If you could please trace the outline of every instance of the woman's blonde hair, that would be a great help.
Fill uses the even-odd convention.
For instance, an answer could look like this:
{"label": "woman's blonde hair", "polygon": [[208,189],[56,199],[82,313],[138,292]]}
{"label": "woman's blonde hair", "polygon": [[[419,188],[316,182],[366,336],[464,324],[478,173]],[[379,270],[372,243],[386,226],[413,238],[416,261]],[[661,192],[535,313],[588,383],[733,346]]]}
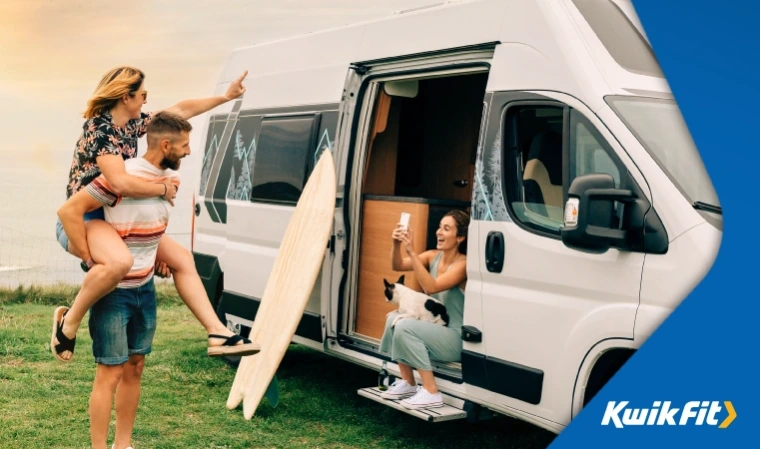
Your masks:
{"label": "woman's blonde hair", "polygon": [[95,90],[92,97],[87,101],[87,108],[83,115],[85,119],[90,119],[112,109],[125,94],[134,94],[141,86],[145,77],[143,72],[133,67],[125,66],[120,66],[112,69],[105,74]]}

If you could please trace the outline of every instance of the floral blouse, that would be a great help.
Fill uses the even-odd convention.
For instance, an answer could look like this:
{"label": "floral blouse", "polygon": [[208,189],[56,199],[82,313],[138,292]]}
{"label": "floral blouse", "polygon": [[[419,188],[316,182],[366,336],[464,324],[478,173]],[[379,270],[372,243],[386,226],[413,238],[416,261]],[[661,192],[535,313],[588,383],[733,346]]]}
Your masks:
{"label": "floral blouse", "polygon": [[122,127],[116,127],[113,123],[111,114],[106,111],[100,115],[87,120],[83,126],[83,131],[77,143],[72,162],[66,193],[67,198],[73,195],[101,174],[96,158],[102,155],[120,155],[126,160],[137,156],[138,139],[145,134],[152,115],[147,113],[141,113],[140,119],[131,119]]}

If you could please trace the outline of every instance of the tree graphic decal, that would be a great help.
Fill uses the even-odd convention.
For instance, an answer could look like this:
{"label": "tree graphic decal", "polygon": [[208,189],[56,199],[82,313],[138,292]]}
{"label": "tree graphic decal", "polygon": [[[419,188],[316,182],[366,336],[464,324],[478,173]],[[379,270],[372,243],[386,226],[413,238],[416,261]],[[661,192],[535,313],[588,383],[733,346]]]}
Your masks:
{"label": "tree graphic decal", "polygon": [[492,147],[486,151],[478,151],[478,156],[476,162],[473,202],[472,207],[473,219],[487,221],[510,221],[507,211],[502,185],[501,144],[501,130],[499,130],[495,138]]}
{"label": "tree graphic decal", "polygon": [[200,182],[199,195],[204,196],[206,192],[207,186],[209,179],[212,165],[218,151],[219,145],[216,134],[214,134],[208,147],[206,150],[202,164],[202,169]]}
{"label": "tree graphic decal", "polygon": [[237,130],[235,137],[234,155],[235,159],[241,161],[241,166],[240,175],[236,178],[234,163],[231,169],[231,174],[225,198],[246,201],[250,201],[252,189],[252,175],[255,161],[256,147],[255,137],[247,147],[241,132]]}

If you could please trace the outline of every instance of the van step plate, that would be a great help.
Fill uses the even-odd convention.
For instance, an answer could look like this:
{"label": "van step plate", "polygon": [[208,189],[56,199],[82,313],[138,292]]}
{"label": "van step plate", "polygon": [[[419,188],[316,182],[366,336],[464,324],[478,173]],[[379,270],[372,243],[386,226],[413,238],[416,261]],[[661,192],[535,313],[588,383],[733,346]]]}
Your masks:
{"label": "van step plate", "polygon": [[375,387],[362,388],[357,391],[359,395],[419,418],[429,422],[438,422],[462,419],[467,418],[467,412],[456,406],[461,403],[460,408],[464,401],[442,394],[445,404],[441,407],[427,408],[412,410],[405,408],[400,404],[401,400],[388,400],[381,397],[382,391]]}

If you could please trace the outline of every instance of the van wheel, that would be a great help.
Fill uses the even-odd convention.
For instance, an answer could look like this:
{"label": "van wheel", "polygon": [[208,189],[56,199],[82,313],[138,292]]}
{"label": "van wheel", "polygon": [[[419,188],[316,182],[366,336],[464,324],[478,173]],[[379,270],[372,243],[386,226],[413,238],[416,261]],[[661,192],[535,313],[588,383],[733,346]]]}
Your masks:
{"label": "van wheel", "polygon": [[624,349],[613,349],[603,354],[596,363],[589,378],[584,397],[583,406],[584,408],[617,372],[633,354],[634,350]]}

